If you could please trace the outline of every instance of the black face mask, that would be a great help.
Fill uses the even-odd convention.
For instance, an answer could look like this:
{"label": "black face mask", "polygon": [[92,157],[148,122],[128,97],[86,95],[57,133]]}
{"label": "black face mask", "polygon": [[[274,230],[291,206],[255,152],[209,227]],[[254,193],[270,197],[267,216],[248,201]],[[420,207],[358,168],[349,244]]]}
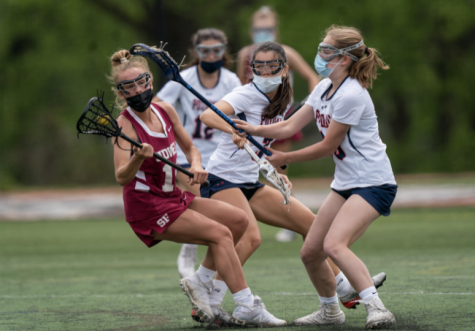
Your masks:
{"label": "black face mask", "polygon": [[223,66],[223,59],[213,62],[207,62],[201,61],[201,66],[204,71],[208,73],[212,73],[219,69]]}
{"label": "black face mask", "polygon": [[151,88],[150,88],[140,94],[127,98],[126,97],[126,101],[129,107],[130,107],[134,110],[141,113],[142,112],[149,108],[154,95]]}

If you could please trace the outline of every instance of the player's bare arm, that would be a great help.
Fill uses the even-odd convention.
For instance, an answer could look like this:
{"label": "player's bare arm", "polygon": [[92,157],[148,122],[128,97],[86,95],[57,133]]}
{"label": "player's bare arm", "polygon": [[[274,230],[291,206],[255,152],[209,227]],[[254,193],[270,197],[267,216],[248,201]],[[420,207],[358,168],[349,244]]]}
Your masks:
{"label": "player's bare arm", "polygon": [[[299,131],[313,119],[313,112],[312,107],[308,105],[304,105],[296,114],[287,120],[270,125],[258,126],[253,126],[246,122],[241,120],[235,120],[236,126],[239,128],[252,135],[260,136],[277,139],[284,139],[290,137]],[[240,134],[241,136],[244,134]]]}
{"label": "player's bare arm", "polygon": [[[200,120],[207,126],[211,128],[217,129],[227,133],[232,134],[233,131],[231,126],[223,119],[209,108],[207,108],[200,117]],[[225,101],[221,100],[215,104],[218,109],[226,115],[231,115],[235,113],[233,108],[230,104]]]}
{"label": "player's bare arm", "polygon": [[350,125],[340,123],[333,120],[330,123],[325,140],[300,150],[287,153],[282,153],[268,148],[274,155],[265,158],[275,167],[279,167],[285,164],[315,160],[327,156],[332,155],[344,139],[350,127]]}
{"label": "player's bare arm", "polygon": [[[131,144],[121,138],[119,138],[118,144],[114,144],[114,160],[116,181],[122,186],[124,186],[130,182],[134,177],[145,159],[153,157],[153,150],[152,146],[146,143],[143,143],[143,149],[133,146],[133,156],[130,158],[130,151],[132,148]],[[137,134],[131,123],[123,116],[119,116],[117,121],[122,130],[123,133],[134,140],[138,140]]]}
{"label": "player's bare arm", "polygon": [[193,144],[188,134],[184,128],[174,108],[171,104],[164,102],[160,102],[160,106],[166,111],[173,123],[173,128],[175,136],[176,141],[179,146],[185,155],[187,159],[191,166],[189,171],[194,174],[194,178],[188,178],[191,185],[203,183],[207,179],[208,173],[202,168],[201,161],[201,155],[198,150]]}

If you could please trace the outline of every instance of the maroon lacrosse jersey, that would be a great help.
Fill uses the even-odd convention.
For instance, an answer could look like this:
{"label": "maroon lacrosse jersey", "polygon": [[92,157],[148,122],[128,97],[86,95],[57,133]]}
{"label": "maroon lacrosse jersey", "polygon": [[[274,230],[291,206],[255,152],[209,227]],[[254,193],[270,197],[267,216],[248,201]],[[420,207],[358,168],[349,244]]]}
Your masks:
{"label": "maroon lacrosse jersey", "polygon": [[[159,241],[153,239],[153,229],[160,234],[183,213],[196,196],[187,191],[183,192],[175,185],[176,169],[155,158],[150,158],[144,160],[133,180],[123,187],[123,192],[126,220],[140,239],[149,247],[156,245]],[[146,125],[129,107],[120,114],[129,120],[135,129],[141,142],[150,144],[156,153],[176,164],[176,144],[172,122],[165,110],[156,104],[151,104],[151,111],[158,117],[162,124],[164,133],[152,132]]]}

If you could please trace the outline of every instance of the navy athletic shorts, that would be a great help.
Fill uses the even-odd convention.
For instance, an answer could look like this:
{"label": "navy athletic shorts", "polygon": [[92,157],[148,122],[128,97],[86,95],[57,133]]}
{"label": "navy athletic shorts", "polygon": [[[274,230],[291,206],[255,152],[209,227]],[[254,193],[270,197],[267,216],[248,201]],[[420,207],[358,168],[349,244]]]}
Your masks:
{"label": "navy athletic shorts", "polygon": [[259,182],[251,183],[238,183],[240,184],[233,183],[214,175],[210,173],[208,177],[208,181],[210,182],[210,185],[206,187],[200,186],[200,193],[202,198],[211,198],[212,195],[220,191],[231,188],[240,188],[243,193],[248,201],[252,198],[255,193],[259,188],[265,185]]}
{"label": "navy athletic shorts", "polygon": [[331,189],[334,191],[343,197],[343,198],[348,199],[351,195],[355,194],[359,195],[378,211],[382,215],[387,217],[390,213],[390,208],[396,196],[397,189],[398,185],[386,184],[383,185],[359,188],[354,188],[347,190],[342,191],[334,189]]}

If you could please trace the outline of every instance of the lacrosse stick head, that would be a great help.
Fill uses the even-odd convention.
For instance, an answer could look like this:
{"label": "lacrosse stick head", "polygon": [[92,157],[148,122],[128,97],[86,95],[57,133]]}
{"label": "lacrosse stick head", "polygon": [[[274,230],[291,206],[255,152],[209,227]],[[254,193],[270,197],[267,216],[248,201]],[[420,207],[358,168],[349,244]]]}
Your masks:
{"label": "lacrosse stick head", "polygon": [[119,137],[121,133],[121,129],[111,113],[103,103],[104,92],[101,97],[98,93],[98,96],[91,98],[87,104],[85,109],[77,123],[78,136],[80,133],[85,134],[92,134],[105,136],[106,138]]}
{"label": "lacrosse stick head", "polygon": [[287,185],[283,179],[277,171],[268,161],[265,160],[258,163],[260,172],[265,176],[268,181],[281,192],[284,198],[284,202],[280,202],[285,205],[289,204],[289,211],[291,202],[290,199],[291,192]]}
{"label": "lacrosse stick head", "polygon": [[164,49],[165,44],[161,44],[160,47],[150,46],[140,43],[133,45],[130,50],[131,55],[138,55],[150,58],[152,60],[160,67],[164,74],[168,79],[173,80],[179,82],[183,80],[180,74],[180,66]]}

